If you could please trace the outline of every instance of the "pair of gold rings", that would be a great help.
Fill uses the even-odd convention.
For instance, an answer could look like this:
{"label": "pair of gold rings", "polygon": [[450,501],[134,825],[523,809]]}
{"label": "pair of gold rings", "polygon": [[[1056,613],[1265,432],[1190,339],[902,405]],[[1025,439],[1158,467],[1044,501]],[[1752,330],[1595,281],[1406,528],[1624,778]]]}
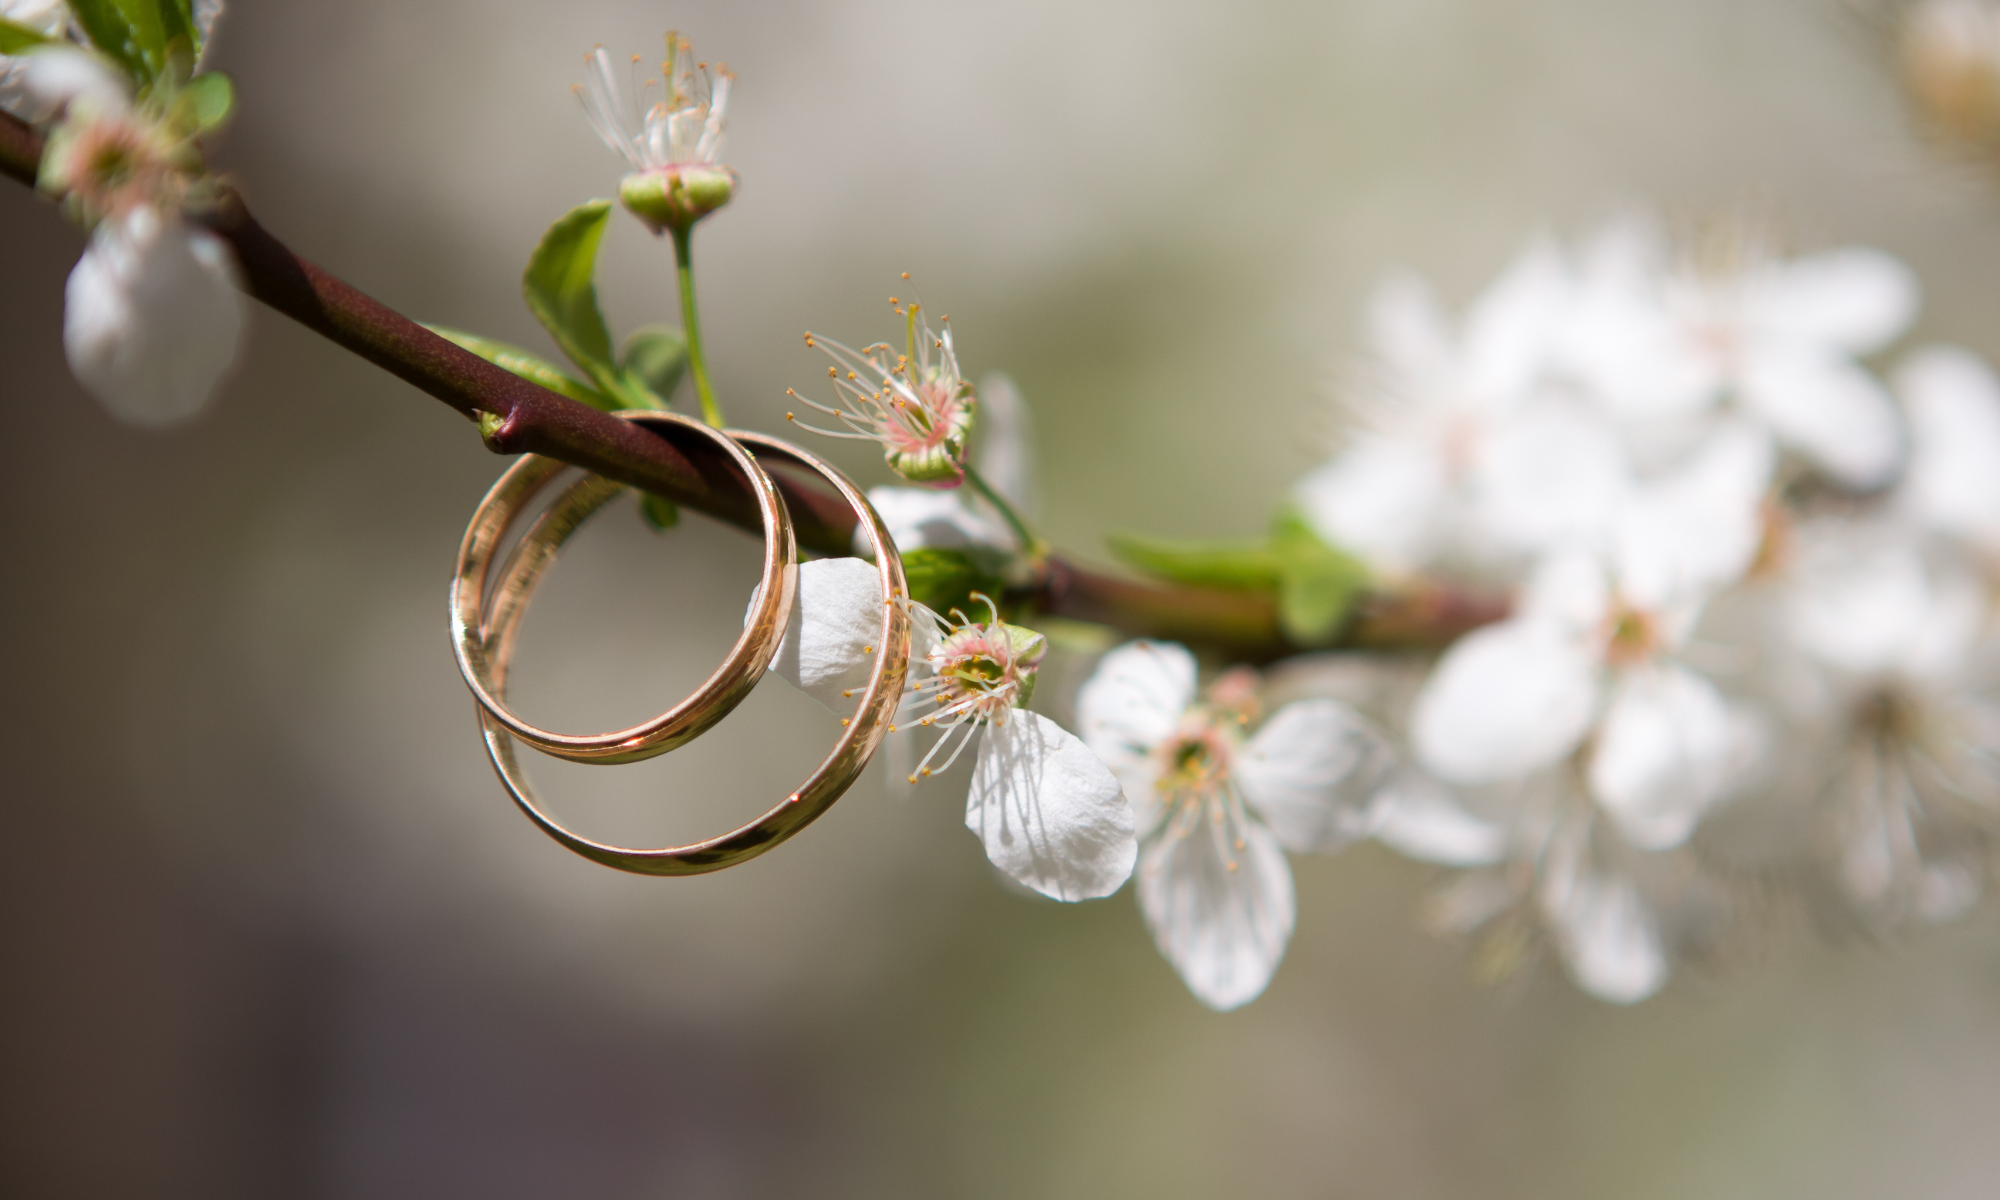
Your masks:
{"label": "pair of gold rings", "polygon": [[[476,701],[487,751],[507,792],[529,819],[554,840],[585,858],[618,869],[649,875],[686,875],[715,871],[748,860],[781,843],[825,812],[850,786],[883,740],[902,694],[910,637],[902,564],[885,526],[860,489],[829,463],[789,443],[754,432],[718,430],[675,413],[646,411],[618,414],[669,440],[705,439],[722,450],[759,510],[764,540],[761,580],[745,625],[726,659],[692,695],[659,716],[627,729],[587,735],[553,733],[522,720],[506,706],[507,676],[520,624],[535,589],[571,535],[627,487],[589,474],[565,487],[517,540],[494,578],[493,565],[504,539],[535,498],[568,468],[558,461],[529,454],[513,465],[481,500],[461,543],[450,591],[450,619],[457,663]],[[806,781],[756,819],[727,834],[690,845],[642,849],[605,845],[572,832],[545,813],[515,754],[517,739],[553,757],[594,764],[626,764],[662,755],[696,738],[735,708],[764,676],[786,633],[797,593],[797,551],[789,511],[760,459],[802,467],[830,484],[854,509],[874,552],[883,591],[881,652],[853,717],[846,723],[831,752]]]}

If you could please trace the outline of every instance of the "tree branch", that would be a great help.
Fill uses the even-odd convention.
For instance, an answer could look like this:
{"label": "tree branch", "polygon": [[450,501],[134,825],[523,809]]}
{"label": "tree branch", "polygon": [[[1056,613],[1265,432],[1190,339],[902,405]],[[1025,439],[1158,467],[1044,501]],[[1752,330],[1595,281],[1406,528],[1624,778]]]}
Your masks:
{"label": "tree branch", "polygon": [[[194,217],[232,244],[247,292],[270,307],[419,388],[472,420],[485,413],[500,419],[485,444],[499,454],[537,453],[607,476],[755,533],[759,518],[729,461],[705,441],[676,442],[530,383],[436,335],[293,253],[255,221],[237,192],[225,188],[214,210]],[[1241,658],[1263,662],[1296,649],[1280,635],[1273,598],[1256,592],[1168,586],[1110,576],[1055,558],[1039,580],[1011,595],[1054,615],[1115,626],[1128,632],[1207,645]],[[1341,643],[1356,646],[1434,648],[1466,629],[1504,615],[1504,606],[1490,599],[1437,590],[1370,597],[1361,607]],[[824,554],[849,554],[855,517],[835,493],[791,473],[776,471],[802,547]],[[0,112],[0,171],[32,188],[36,180],[43,142],[27,124]]]}

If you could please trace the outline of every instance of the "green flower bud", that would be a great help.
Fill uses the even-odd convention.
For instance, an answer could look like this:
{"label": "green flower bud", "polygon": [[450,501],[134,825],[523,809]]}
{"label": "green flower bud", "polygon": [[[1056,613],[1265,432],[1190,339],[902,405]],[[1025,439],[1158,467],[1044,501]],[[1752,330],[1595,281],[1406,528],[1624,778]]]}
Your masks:
{"label": "green flower bud", "polygon": [[680,166],[626,175],[619,185],[619,197],[622,204],[657,234],[668,229],[684,229],[730,201],[736,180],[734,172],[725,167]]}

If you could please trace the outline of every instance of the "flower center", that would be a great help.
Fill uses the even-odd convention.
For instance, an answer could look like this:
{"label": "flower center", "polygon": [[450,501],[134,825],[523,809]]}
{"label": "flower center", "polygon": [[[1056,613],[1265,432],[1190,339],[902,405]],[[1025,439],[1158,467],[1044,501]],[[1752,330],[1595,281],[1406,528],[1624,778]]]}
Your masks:
{"label": "flower center", "polygon": [[1654,656],[1659,644],[1659,633],[1656,621],[1652,614],[1620,602],[1608,618],[1606,658],[1613,666],[1630,666],[1644,661]]}
{"label": "flower center", "polygon": [[1204,796],[1226,781],[1233,760],[1235,745],[1229,726],[1221,721],[1222,714],[1197,706],[1184,717],[1180,729],[1159,747],[1160,769],[1155,787],[1165,796],[1191,798]]}

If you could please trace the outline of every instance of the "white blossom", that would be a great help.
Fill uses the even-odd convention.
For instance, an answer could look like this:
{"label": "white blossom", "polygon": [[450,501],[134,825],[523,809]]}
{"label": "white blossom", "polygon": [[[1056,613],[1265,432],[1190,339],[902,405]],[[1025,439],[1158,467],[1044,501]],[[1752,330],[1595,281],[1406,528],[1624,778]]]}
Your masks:
{"label": "white blossom", "polygon": [[[981,840],[992,863],[1019,883],[1056,900],[1074,901],[1110,895],[1130,877],[1137,853],[1132,810],[1112,772],[1078,739],[1049,718],[1025,708],[1046,645],[1039,634],[998,621],[949,621],[920,604],[909,605],[913,633],[906,693],[891,733],[940,732],[908,781],[943,772],[972,744],[979,744],[967,800],[966,824]],[[840,713],[849,713],[875,664],[883,600],[877,567],[858,558],[809,561],[799,568],[798,596],[783,643],[770,668]]]}
{"label": "white blossom", "polygon": [[73,373],[117,418],[139,425],[158,426],[185,420],[201,411],[236,357],[244,321],[231,250],[216,235],[143,205],[101,223],[69,277],[65,294],[64,348]]}
{"label": "white blossom", "polygon": [[1885,347],[1907,328],[1917,308],[1917,286],[1907,266],[1879,251],[1854,246],[1788,260],[1778,257],[1753,236],[1726,237],[1707,255],[1675,259],[1653,225],[1637,218],[1614,225],[1584,257],[1575,317],[1568,327],[1564,358],[1595,395],[1630,420],[1660,422],[1702,415],[1726,399],[1846,486],[1869,489],[1889,482],[1899,464],[1901,445],[1895,410],[1883,386],[1856,359]]}
{"label": "white blossom", "polygon": [[1304,700],[1278,709],[1251,737],[1244,734],[1255,710],[1252,680],[1237,672],[1226,676],[1198,700],[1194,658],[1179,645],[1141,640],[1110,651],[1078,695],[1078,714],[1086,742],[1116,771],[1136,809],[1142,847],[1138,883],[1139,902],[1155,941],[1198,999],[1219,1011],[1237,1008],[1264,992],[1289,942],[1296,918],[1292,876],[1284,852],[1328,851],[1366,833],[1371,798],[1388,765],[1386,745],[1350,708],[1329,699]]}
{"label": "white blossom", "polygon": [[[1356,382],[1349,401],[1356,428],[1344,451],[1296,485],[1297,502],[1322,537],[1393,573],[1414,570],[1458,551],[1469,539],[1464,525],[1477,513],[1498,517],[1482,501],[1482,474],[1492,469],[1507,473],[1525,457],[1535,457],[1543,438],[1590,437],[1547,413],[1536,428],[1524,430],[1511,425],[1533,407],[1571,300],[1568,272],[1552,245],[1537,241],[1472,306],[1459,329],[1452,331],[1427,287],[1412,275],[1396,276],[1377,289],[1368,313],[1373,369]],[[1542,453],[1544,473],[1533,480],[1588,490],[1593,480],[1554,479],[1545,468],[1569,461],[1570,455]]]}
{"label": "white blossom", "polygon": [[1543,769],[1570,755],[1592,736],[1587,772],[1591,793],[1633,844],[1653,850],[1678,845],[1742,772],[1749,731],[1712,683],[1676,658],[1707,599],[1747,569],[1760,543],[1759,502],[1770,471],[1762,437],[1738,428],[1719,435],[1674,476],[1633,487],[1619,512],[1614,541],[1603,556],[1567,555],[1545,563],[1522,596],[1513,618],[1465,636],[1442,659],[1411,715],[1411,741],[1420,763],[1443,780],[1460,785],[1493,784]]}

